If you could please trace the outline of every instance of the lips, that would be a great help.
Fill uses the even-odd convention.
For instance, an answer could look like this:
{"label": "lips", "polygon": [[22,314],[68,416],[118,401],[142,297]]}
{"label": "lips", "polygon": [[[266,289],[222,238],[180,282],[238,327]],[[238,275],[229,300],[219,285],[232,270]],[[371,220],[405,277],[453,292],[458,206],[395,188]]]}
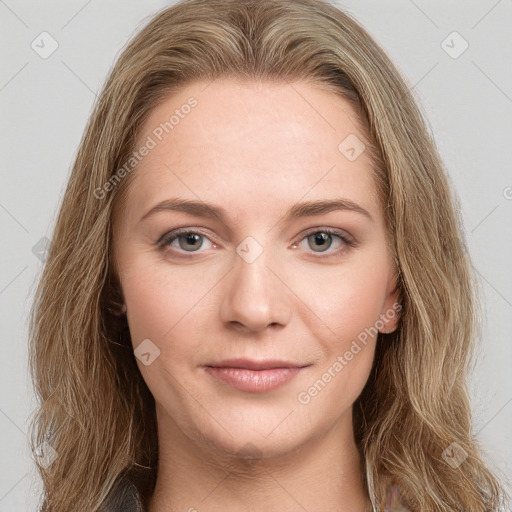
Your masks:
{"label": "lips", "polygon": [[237,359],[229,359],[206,365],[207,367],[222,368],[235,368],[251,370],[269,370],[279,368],[302,368],[310,365],[308,364],[302,364],[294,362],[281,360],[265,360],[259,361],[239,358]]}
{"label": "lips", "polygon": [[244,359],[231,359],[208,365],[204,367],[206,373],[210,375],[219,381],[241,391],[253,393],[261,393],[270,391],[282,386],[290,381],[307,367],[312,365],[302,365],[295,362],[276,360],[257,361]]}

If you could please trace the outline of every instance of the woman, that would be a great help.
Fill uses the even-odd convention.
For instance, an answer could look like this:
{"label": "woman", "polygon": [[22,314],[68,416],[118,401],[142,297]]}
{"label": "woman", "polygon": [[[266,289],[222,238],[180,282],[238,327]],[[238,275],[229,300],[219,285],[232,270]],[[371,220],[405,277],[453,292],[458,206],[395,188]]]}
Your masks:
{"label": "woman", "polygon": [[473,435],[466,381],[475,335],[476,297],[471,263],[464,250],[460,222],[441,162],[407,86],[383,51],[353,19],[329,4],[312,0],[186,0],[158,14],[129,44],[111,72],[82,140],[56,225],[52,245],[35,300],[31,328],[31,370],[41,405],[33,424],[33,448],[53,455],[38,464],[44,484],[44,511],[168,510],[449,511],[498,511],[504,502],[502,485],[484,463]]}

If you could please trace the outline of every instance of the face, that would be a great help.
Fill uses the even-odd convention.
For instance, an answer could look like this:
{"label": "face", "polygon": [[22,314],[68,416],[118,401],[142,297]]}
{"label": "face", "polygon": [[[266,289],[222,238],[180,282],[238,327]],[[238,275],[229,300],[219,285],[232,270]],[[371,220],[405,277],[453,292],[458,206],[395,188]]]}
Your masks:
{"label": "face", "polygon": [[[372,365],[377,331],[392,332],[398,323],[397,292],[391,258],[387,248],[385,224],[372,173],[372,167],[356,115],[346,101],[309,83],[238,83],[225,78],[209,84],[197,82],[172,95],[151,112],[138,141],[147,148],[133,175],[125,203],[115,223],[114,250],[133,346],[142,375],[155,399],[159,426],[165,423],[199,449],[217,450],[221,454],[235,454],[252,445],[265,457],[289,452],[334,428],[352,429],[352,405],[364,387]],[[267,370],[246,368],[260,362]]]}

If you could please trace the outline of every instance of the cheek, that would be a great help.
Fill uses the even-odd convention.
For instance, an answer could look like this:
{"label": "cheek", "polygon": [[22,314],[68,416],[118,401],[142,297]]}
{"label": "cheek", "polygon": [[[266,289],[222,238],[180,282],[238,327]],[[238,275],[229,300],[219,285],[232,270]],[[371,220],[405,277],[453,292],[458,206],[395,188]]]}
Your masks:
{"label": "cheek", "polygon": [[298,301],[296,307],[303,311],[303,322],[308,325],[308,330],[315,334],[316,341],[322,346],[323,359],[307,384],[308,388],[300,390],[305,394],[298,397],[299,404],[314,400],[317,405],[336,410],[345,409],[355,401],[366,383],[372,367],[381,309],[386,293],[388,275],[384,265],[379,266],[378,262],[372,265],[361,261],[356,264],[333,266],[328,269],[320,267],[309,273],[307,280],[296,278],[294,288],[305,306],[300,306]]}
{"label": "cheek", "polygon": [[377,332],[374,325],[375,307],[370,307],[366,302],[357,300],[357,297],[352,297],[348,305],[340,308],[332,308],[331,317],[327,308],[324,313],[327,320],[330,324],[329,329],[319,326],[316,330],[316,342],[322,346],[323,357],[321,362],[312,373],[305,386],[300,391],[296,398],[300,404],[305,405],[314,402],[313,408],[307,410],[314,416],[316,411],[320,414],[328,414],[330,420],[335,420],[340,413],[349,409],[363,390],[371,371],[375,351]]}
{"label": "cheek", "polygon": [[149,262],[143,265],[132,265],[129,273],[125,272],[122,282],[123,292],[127,307],[127,317],[134,351],[140,345],[148,339],[156,346],[159,352],[150,344],[151,350],[159,354],[147,366],[137,357],[136,361],[144,380],[157,401],[165,402],[178,414],[185,409],[186,398],[182,394],[183,386],[188,389],[192,385],[187,383],[194,365],[196,354],[200,354],[200,342],[202,338],[194,328],[197,318],[205,314],[203,310],[204,304],[201,299],[210,287],[199,287],[198,279],[182,269],[176,271],[161,263]]}
{"label": "cheek", "polygon": [[374,325],[378,319],[387,294],[388,274],[386,266],[380,261],[367,261],[362,256],[359,260],[355,258],[346,264],[327,266],[311,266],[308,272],[294,277],[293,289],[297,296],[304,304],[309,312],[307,321],[317,323],[323,337],[336,343],[336,339],[343,344],[349,339],[357,337],[359,333]]}
{"label": "cheek", "polygon": [[168,330],[185,314],[188,303],[194,299],[194,287],[182,285],[183,281],[177,278],[178,274],[171,271],[153,258],[147,255],[141,254],[125,265],[121,280],[123,292],[127,307],[127,313],[133,338],[135,334],[146,337],[150,334],[159,338]]}
{"label": "cheek", "polygon": [[168,263],[141,257],[134,261],[124,273],[121,282],[127,309],[127,316],[134,348],[145,339],[149,339],[157,345],[161,352],[161,362],[167,359],[168,354],[172,354],[176,361],[185,353],[194,353],[196,340],[200,340],[201,336],[194,336],[194,326],[198,326],[198,321],[207,314],[208,292],[215,288],[215,275],[205,271],[198,276],[198,268],[193,266],[177,268],[172,268]]}

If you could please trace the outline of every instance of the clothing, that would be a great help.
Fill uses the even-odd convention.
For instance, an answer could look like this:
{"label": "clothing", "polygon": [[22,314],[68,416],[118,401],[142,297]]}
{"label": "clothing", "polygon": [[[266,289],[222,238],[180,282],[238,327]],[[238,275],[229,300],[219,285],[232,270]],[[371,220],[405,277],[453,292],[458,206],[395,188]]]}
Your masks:
{"label": "clothing", "polygon": [[118,479],[110,491],[107,497],[97,512],[146,512],[142,505],[137,489],[133,482],[125,477],[123,477]]}
{"label": "clothing", "polygon": [[394,483],[388,490],[386,501],[385,512],[412,512],[411,509],[407,508],[403,502],[399,486]]}

